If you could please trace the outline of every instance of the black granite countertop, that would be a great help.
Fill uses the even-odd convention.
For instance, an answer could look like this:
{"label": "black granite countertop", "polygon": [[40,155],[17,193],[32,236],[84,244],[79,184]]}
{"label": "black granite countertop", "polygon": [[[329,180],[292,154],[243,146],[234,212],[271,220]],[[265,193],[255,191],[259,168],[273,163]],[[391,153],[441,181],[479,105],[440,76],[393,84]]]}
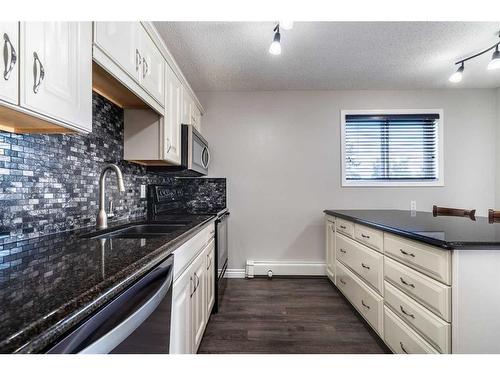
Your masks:
{"label": "black granite countertop", "polygon": [[[94,229],[92,228],[56,234],[0,245],[0,353],[24,353],[43,352],[73,327],[112,299],[144,275],[156,265],[170,255],[172,251],[203,228],[208,223],[215,218],[215,215],[190,215],[184,218],[190,223],[167,235],[153,238],[114,238],[105,240],[80,238]],[[141,220],[136,219],[128,222],[118,222],[112,225],[121,225]],[[173,217],[161,217],[160,220],[167,221]],[[175,219],[183,219],[176,214]]]}
{"label": "black granite countertop", "polygon": [[468,217],[433,216],[431,212],[415,212],[400,210],[338,210],[333,209],[323,211],[330,215],[342,218],[378,229],[449,250],[457,249],[464,250],[493,249],[500,250],[500,223],[489,223],[487,218],[477,216],[475,222]]}

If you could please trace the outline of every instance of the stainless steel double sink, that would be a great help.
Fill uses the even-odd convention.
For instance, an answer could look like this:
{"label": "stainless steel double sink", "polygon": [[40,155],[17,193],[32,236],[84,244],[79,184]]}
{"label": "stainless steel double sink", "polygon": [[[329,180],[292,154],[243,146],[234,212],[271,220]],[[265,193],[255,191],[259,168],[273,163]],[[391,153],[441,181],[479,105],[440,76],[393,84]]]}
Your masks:
{"label": "stainless steel double sink", "polygon": [[116,238],[147,238],[160,237],[179,230],[192,223],[189,221],[176,221],[174,222],[157,222],[133,223],[116,227],[99,230],[94,231],[81,236],[81,238],[97,239]]}

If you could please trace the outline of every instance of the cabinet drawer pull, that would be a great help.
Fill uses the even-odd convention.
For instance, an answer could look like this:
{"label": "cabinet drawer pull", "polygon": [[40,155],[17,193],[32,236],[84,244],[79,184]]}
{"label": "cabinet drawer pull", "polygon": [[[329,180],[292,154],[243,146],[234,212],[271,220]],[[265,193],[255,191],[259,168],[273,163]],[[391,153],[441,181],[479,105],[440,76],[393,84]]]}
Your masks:
{"label": "cabinet drawer pull", "polygon": [[346,254],[347,252],[347,251],[341,248],[340,249],[339,248],[340,252]]}
{"label": "cabinet drawer pull", "polygon": [[147,62],[145,58],[142,58],[143,66],[143,78],[145,78],[149,71],[149,67]]}
{"label": "cabinet drawer pull", "polygon": [[402,249],[400,249],[400,251],[403,255],[412,256],[410,257],[415,257],[415,254],[411,253],[409,253],[405,251]]}
{"label": "cabinet drawer pull", "polygon": [[210,266],[211,268],[212,260],[212,259],[208,254],[207,257],[209,259],[209,263],[206,269],[209,270]]}
{"label": "cabinet drawer pull", "polygon": [[400,305],[400,309],[402,313],[414,319],[415,319],[415,315],[407,312],[404,310],[403,306]]}
{"label": "cabinet drawer pull", "polygon": [[[194,276],[195,281],[196,279],[196,283],[192,292],[190,296],[191,298],[194,295],[197,290],[199,286],[200,280],[195,271]],[[191,279],[192,282],[193,278],[193,276]]]}
{"label": "cabinet drawer pull", "polygon": [[409,354],[409,353],[404,346],[402,342],[400,342],[400,346],[402,350],[405,354]]}
{"label": "cabinet drawer pull", "polygon": [[343,229],[347,229],[346,226],[342,225],[340,225],[340,228]]}
{"label": "cabinet drawer pull", "polygon": [[415,285],[412,283],[410,283],[406,281],[401,277],[400,276],[400,280],[404,285],[409,286],[413,288],[415,288]]}
{"label": "cabinet drawer pull", "polygon": [[371,268],[369,266],[363,263],[361,263],[362,267],[369,270]]}
{"label": "cabinet drawer pull", "polygon": [[362,238],[368,239],[371,237],[368,235],[366,235],[362,233],[362,235],[361,233]]}
{"label": "cabinet drawer pull", "polygon": [[341,278],[339,278],[339,281],[344,285],[346,285],[346,282]]}
{"label": "cabinet drawer pull", "polygon": [[335,228],[332,224],[331,229],[334,234],[335,232]]}
{"label": "cabinet drawer pull", "polygon": [[166,153],[168,154],[172,148],[172,145],[169,138],[167,137],[166,141],[167,145],[167,149]]}
{"label": "cabinet drawer pull", "polygon": [[[33,68],[34,79],[33,92],[36,94],[39,90],[41,84],[44,78],[45,74],[43,65],[40,60],[36,52],[34,52],[33,55],[34,59]],[[39,74],[38,72],[39,69]]]}
{"label": "cabinet drawer pull", "polygon": [[142,58],[137,48],[136,51],[136,71],[138,71],[142,61]]}
{"label": "cabinet drawer pull", "polygon": [[370,306],[366,304],[365,303],[363,300],[361,300],[362,304],[365,308],[370,309]]}
{"label": "cabinet drawer pull", "polygon": [[[15,65],[17,61],[17,55],[14,47],[9,38],[8,34],[4,33],[4,75],[3,75],[5,80],[9,80],[11,72],[12,72]],[[7,51],[9,46],[10,48],[10,63],[8,63],[8,55]]]}

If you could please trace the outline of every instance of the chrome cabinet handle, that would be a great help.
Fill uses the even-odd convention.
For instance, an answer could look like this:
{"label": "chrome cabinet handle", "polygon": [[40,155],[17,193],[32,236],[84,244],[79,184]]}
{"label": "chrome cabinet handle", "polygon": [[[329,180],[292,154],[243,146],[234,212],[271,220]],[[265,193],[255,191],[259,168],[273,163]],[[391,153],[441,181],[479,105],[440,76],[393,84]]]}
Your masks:
{"label": "chrome cabinet handle", "polygon": [[[33,55],[34,59],[33,68],[34,79],[33,92],[36,94],[39,90],[41,84],[45,76],[45,73],[43,65],[40,60],[36,52],[34,52]],[[38,68],[39,70],[39,75],[38,72]]]}
{"label": "chrome cabinet handle", "polygon": [[361,263],[362,267],[366,269],[370,269],[371,268],[367,265],[363,263]]}
{"label": "chrome cabinet handle", "polygon": [[[9,79],[12,72],[17,61],[17,55],[14,47],[9,38],[7,33],[4,33],[4,48],[3,52],[4,60],[4,72],[3,76],[5,80]],[[9,58],[8,49],[10,45],[10,65],[8,62]]]}
{"label": "chrome cabinet handle", "polygon": [[400,280],[404,285],[409,286],[413,288],[415,288],[415,285],[412,283],[410,283],[406,281],[401,277],[400,276]]}
{"label": "chrome cabinet handle", "polygon": [[147,62],[145,58],[142,58],[143,68],[143,78],[145,78],[149,71],[149,67]]}
{"label": "chrome cabinet handle", "polygon": [[404,310],[403,306],[400,305],[400,309],[402,313],[414,319],[415,319],[415,315],[407,312]]}
{"label": "chrome cabinet handle", "polygon": [[405,251],[402,249],[400,249],[400,251],[403,255],[412,256],[410,257],[415,257],[415,254],[413,253],[409,253]]}
{"label": "chrome cabinet handle", "polygon": [[366,304],[365,303],[363,300],[361,300],[362,304],[365,308],[370,309],[370,306]]}
{"label": "chrome cabinet handle", "polygon": [[[194,295],[198,288],[199,284],[200,283],[199,278],[196,273],[194,273],[194,277],[196,281],[196,283],[192,292],[190,296],[191,298]],[[193,277],[191,277],[191,282],[193,279]]]}
{"label": "chrome cabinet handle", "polygon": [[402,342],[400,342],[400,346],[402,350],[405,354],[409,354],[409,353],[404,346]]}
{"label": "chrome cabinet handle", "polygon": [[212,258],[207,255],[208,260],[209,258],[209,263],[207,267],[207,269],[208,271],[211,266],[212,262]]}
{"label": "chrome cabinet handle", "polygon": [[346,282],[341,278],[339,278],[339,280],[342,284],[346,285]]}
{"label": "chrome cabinet handle", "polygon": [[137,48],[136,51],[136,71],[138,71],[142,61],[142,58]]}
{"label": "chrome cabinet handle", "polygon": [[347,253],[346,250],[345,250],[341,248],[340,249],[339,248],[340,252],[346,254]]}
{"label": "chrome cabinet handle", "polygon": [[347,229],[346,226],[340,225],[340,228],[343,229]]}
{"label": "chrome cabinet handle", "polygon": [[371,237],[368,235],[366,235],[362,233],[361,235],[363,239],[364,238],[368,239]]}
{"label": "chrome cabinet handle", "polygon": [[168,154],[172,148],[172,145],[169,138],[167,136],[166,142],[167,140],[167,149],[166,153]]}
{"label": "chrome cabinet handle", "polygon": [[331,229],[334,234],[335,232],[335,228],[332,224]]}

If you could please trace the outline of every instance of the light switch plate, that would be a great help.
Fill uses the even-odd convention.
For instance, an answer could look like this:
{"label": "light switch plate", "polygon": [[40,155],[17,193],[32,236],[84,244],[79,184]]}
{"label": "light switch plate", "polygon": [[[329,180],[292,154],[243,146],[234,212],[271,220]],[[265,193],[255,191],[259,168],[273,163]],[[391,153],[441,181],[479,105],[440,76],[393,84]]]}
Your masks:
{"label": "light switch plate", "polygon": [[146,185],[142,184],[140,186],[140,198],[146,198]]}

